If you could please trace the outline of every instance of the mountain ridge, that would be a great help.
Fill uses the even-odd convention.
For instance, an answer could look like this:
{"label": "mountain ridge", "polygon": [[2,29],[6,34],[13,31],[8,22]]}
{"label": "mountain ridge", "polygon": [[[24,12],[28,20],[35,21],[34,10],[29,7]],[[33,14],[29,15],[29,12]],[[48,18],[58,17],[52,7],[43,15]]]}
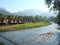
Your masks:
{"label": "mountain ridge", "polygon": [[39,10],[33,9],[29,9],[17,12],[12,13],[3,8],[0,8],[0,13],[2,14],[9,15],[14,14],[12,15],[24,16],[36,16],[36,15],[49,17],[50,16],[54,16],[54,14],[53,13],[45,12]]}

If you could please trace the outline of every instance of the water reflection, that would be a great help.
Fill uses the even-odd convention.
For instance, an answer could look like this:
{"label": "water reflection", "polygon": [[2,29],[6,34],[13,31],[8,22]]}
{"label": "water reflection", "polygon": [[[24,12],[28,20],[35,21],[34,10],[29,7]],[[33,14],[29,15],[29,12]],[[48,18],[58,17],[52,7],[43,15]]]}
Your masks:
{"label": "water reflection", "polygon": [[58,33],[58,34],[57,41],[58,39],[57,45],[60,45],[60,33]]}
{"label": "water reflection", "polygon": [[57,29],[60,30],[60,26],[58,26]]}
{"label": "water reflection", "polygon": [[0,42],[0,45],[6,45],[2,42]]}
{"label": "water reflection", "polygon": [[14,45],[14,44],[5,39],[0,36],[0,45]]}
{"label": "water reflection", "polygon": [[[21,31],[17,31],[5,32],[0,32],[0,35],[4,35],[3,36],[8,38],[12,40],[20,45],[60,45],[60,33],[57,32],[57,35],[54,30],[54,29],[58,29],[58,25],[54,23],[52,25],[39,28],[25,29]],[[7,45],[13,45],[13,44],[5,39],[4,40],[1,36],[0,39],[0,43],[2,41]],[[48,32],[52,32],[53,33],[48,33]],[[48,35],[47,36],[47,34],[48,34]]]}

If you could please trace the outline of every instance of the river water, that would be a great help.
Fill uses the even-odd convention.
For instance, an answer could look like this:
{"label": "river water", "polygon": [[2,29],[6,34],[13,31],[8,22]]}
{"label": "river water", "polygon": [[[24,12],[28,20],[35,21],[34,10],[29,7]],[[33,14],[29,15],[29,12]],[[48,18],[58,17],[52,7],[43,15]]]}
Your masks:
{"label": "river water", "polygon": [[[20,30],[15,31],[1,32],[0,31],[0,35],[1,35],[9,39],[10,40],[11,40],[19,45],[60,45],[60,32],[55,30],[59,30],[55,27],[58,27],[58,25],[54,23],[52,23],[52,24],[47,26],[35,28],[29,29],[25,29],[18,31]],[[7,40],[0,36],[0,42],[2,42],[6,45],[15,45],[15,44]]]}

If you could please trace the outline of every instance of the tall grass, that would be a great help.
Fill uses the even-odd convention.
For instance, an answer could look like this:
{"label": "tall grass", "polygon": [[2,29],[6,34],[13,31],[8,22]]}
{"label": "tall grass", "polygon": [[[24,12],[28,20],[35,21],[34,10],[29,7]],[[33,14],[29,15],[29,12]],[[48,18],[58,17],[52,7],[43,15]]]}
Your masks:
{"label": "tall grass", "polygon": [[49,22],[39,22],[33,23],[29,22],[31,23],[19,24],[11,25],[1,26],[0,27],[0,31],[7,31],[18,30],[30,28],[39,27],[46,26],[50,24]]}

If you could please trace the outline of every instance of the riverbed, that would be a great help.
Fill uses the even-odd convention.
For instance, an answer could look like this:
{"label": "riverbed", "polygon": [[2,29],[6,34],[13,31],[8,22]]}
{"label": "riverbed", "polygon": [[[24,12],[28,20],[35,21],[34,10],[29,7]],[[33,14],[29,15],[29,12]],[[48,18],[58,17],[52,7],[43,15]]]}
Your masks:
{"label": "riverbed", "polygon": [[[17,45],[60,45],[60,31],[56,27],[59,25],[55,24],[55,23],[53,23],[51,25],[45,26],[44,27],[32,28],[32,29],[23,29],[23,30],[20,30],[21,31],[17,30],[17,31],[0,32],[0,35],[2,35],[2,36],[0,36],[0,42],[3,42],[5,45],[16,45],[14,43],[16,43]],[[6,39],[2,37],[3,36],[9,39],[9,40]],[[10,42],[9,40],[11,40]],[[13,42],[15,42],[13,43]],[[11,42],[12,41],[12,42]]]}

